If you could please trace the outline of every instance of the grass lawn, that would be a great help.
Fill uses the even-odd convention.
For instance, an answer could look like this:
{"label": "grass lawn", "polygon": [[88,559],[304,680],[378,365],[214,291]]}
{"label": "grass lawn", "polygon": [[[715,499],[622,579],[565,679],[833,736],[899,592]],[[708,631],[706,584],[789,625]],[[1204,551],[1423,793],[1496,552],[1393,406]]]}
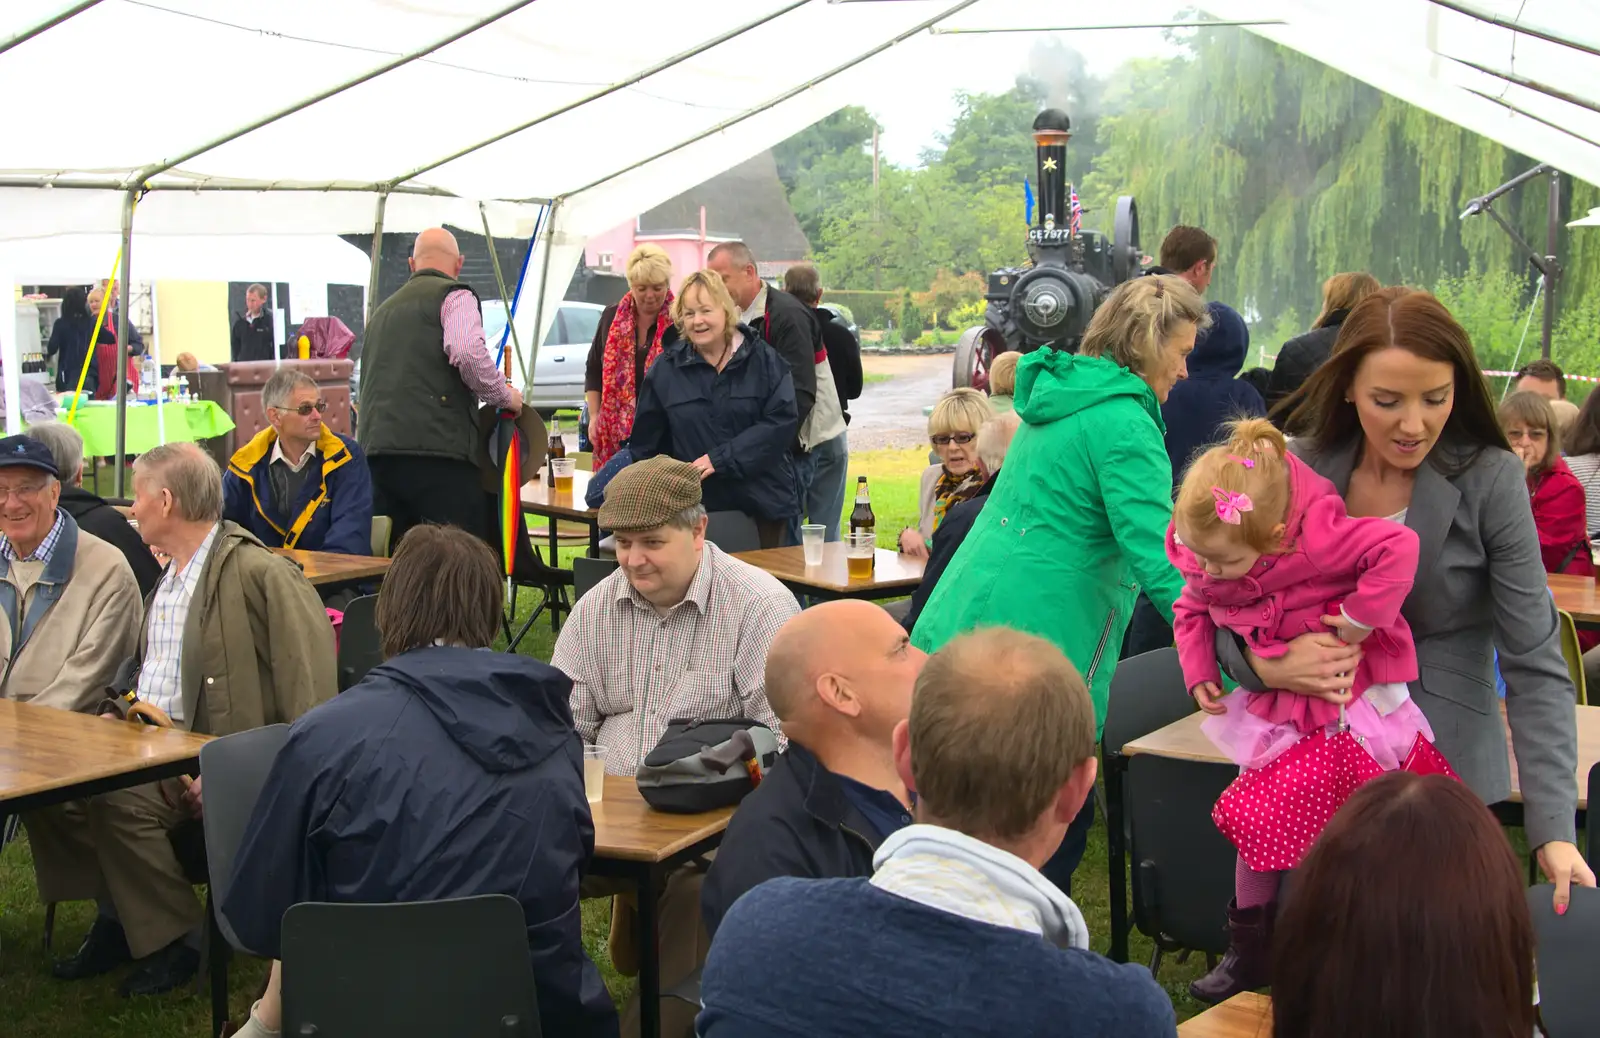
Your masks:
{"label": "grass lawn", "polygon": [[870,372],[863,375],[863,384],[883,383],[891,380],[895,377],[893,374],[877,372]]}
{"label": "grass lawn", "polygon": [[[93,906],[84,902],[59,907],[54,951],[48,955],[41,947],[44,909],[37,899],[31,858],[24,838],[0,852],[0,1007],[0,1036],[20,1038],[205,1038],[209,1027],[209,1002],[189,989],[158,998],[132,1001],[116,998],[115,987],[120,975],[69,984],[55,981],[49,973],[51,955],[68,955],[77,947],[92,920]],[[855,477],[868,476],[879,531],[896,531],[915,522],[918,481],[927,457],[925,449],[864,452],[852,455],[845,515],[853,505]],[[1097,951],[1109,948],[1107,867],[1103,818],[1097,820],[1075,883],[1074,898],[1086,918]],[[584,944],[619,1003],[633,991],[634,982],[612,971],[606,949],[609,924],[609,901],[590,901],[583,904]],[[1180,1021],[1204,1008],[1187,997],[1186,984],[1205,970],[1202,956],[1181,964],[1168,960],[1159,978],[1174,999]],[[265,963],[237,957],[230,972],[233,1014],[238,1019],[265,980]],[[555,641],[548,623],[542,617],[519,646],[522,652],[548,661]],[[1151,943],[1135,933],[1130,944],[1132,959],[1149,961]],[[585,548],[575,545],[560,552],[563,565]],[[523,591],[519,604],[524,615],[533,603],[533,595]]]}

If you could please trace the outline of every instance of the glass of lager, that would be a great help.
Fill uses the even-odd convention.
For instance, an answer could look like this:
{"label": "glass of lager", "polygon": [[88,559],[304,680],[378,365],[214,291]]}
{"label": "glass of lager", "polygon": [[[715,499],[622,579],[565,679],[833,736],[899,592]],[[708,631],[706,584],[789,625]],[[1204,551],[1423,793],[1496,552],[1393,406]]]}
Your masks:
{"label": "glass of lager", "polygon": [[552,490],[557,493],[571,494],[573,490],[575,459],[562,457],[552,459],[551,463],[553,482]]}
{"label": "glass of lager", "polygon": [[846,551],[847,575],[850,580],[869,580],[873,577],[876,542],[875,532],[851,532],[846,537]]}

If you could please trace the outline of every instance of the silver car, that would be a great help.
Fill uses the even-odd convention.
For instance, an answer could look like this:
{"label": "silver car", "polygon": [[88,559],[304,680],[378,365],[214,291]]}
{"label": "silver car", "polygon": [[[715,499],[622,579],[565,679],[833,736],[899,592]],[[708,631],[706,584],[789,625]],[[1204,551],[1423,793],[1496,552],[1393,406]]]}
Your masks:
{"label": "silver car", "polygon": [[[559,305],[555,317],[537,353],[532,386],[524,390],[525,402],[548,418],[551,412],[562,409],[578,410],[584,402],[584,384],[588,354],[604,308],[596,304],[563,300]],[[484,300],[482,306],[485,340],[492,354],[498,350],[506,322],[506,306],[501,300]],[[523,331],[532,320],[531,307],[518,313],[525,323]]]}

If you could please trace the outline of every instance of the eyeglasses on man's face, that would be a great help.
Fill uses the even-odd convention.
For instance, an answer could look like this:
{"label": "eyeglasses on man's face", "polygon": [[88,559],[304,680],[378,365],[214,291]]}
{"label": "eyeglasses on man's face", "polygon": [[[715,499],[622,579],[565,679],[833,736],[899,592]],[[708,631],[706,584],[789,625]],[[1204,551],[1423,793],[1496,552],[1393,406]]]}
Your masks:
{"label": "eyeglasses on man's face", "polygon": [[959,433],[938,434],[931,437],[931,442],[936,446],[946,446],[952,443],[959,445],[967,445],[975,439],[975,434],[963,432]]}
{"label": "eyeglasses on man's face", "polygon": [[294,407],[274,408],[277,410],[297,414],[302,417],[307,417],[314,412],[321,414],[325,413],[328,408],[328,404],[324,399],[313,402],[306,402]]}
{"label": "eyeglasses on man's face", "polygon": [[4,504],[13,496],[25,501],[33,499],[45,489],[48,481],[42,481],[34,483],[12,486],[0,485],[0,505]]}

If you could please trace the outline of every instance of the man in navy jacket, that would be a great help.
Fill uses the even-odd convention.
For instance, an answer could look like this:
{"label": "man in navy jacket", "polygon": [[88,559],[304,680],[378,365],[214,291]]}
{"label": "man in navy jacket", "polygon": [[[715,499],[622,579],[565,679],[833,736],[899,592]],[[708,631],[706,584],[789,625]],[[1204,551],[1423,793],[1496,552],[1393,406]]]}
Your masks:
{"label": "man in navy jacket", "polygon": [[762,882],[780,876],[831,878],[871,875],[873,854],[886,837],[912,820],[906,790],[893,765],[891,735],[909,713],[912,689],[925,658],[887,611],[871,603],[844,601],[822,604],[797,614],[783,626],[770,649],[766,666],[766,693],[788,739],[788,748],[757,788],[741,802],[701,889],[701,908],[708,933],[714,937],[724,915],[739,897]]}
{"label": "man in navy jacket", "polygon": [[371,555],[372,481],[363,452],[355,440],[335,433],[321,421],[326,405],[315,382],[302,372],[282,367],[266,382],[261,394],[270,426],[236,451],[224,476],[224,517],[247,529],[269,547],[286,547],[353,555]]}

